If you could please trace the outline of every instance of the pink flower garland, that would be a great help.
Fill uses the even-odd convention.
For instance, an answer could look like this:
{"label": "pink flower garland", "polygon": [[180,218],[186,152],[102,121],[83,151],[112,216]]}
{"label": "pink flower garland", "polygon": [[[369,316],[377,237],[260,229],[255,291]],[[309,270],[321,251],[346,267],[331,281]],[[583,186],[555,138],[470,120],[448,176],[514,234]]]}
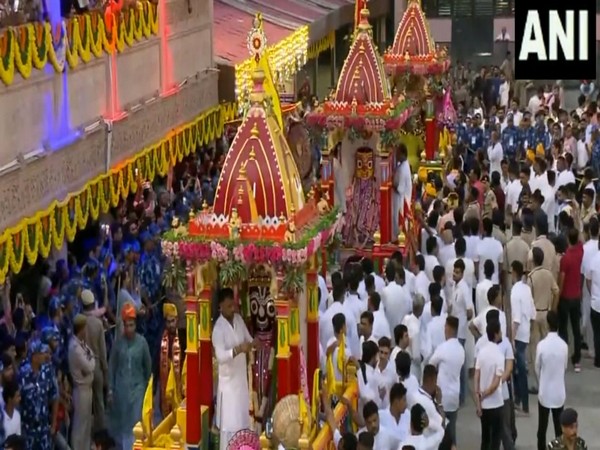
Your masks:
{"label": "pink flower garland", "polygon": [[208,242],[198,242],[182,241],[178,242],[162,241],[161,246],[164,256],[170,259],[181,258],[186,261],[199,262],[204,262],[212,259],[222,263],[231,260],[243,263],[257,263],[276,264],[283,263],[295,266],[300,266],[306,263],[309,257],[320,248],[322,242],[326,242],[332,230],[324,230],[319,233],[307,243],[306,248],[296,249],[285,248],[278,244],[270,246],[264,245],[257,245],[253,243],[236,245],[231,251],[224,245],[216,241]]}

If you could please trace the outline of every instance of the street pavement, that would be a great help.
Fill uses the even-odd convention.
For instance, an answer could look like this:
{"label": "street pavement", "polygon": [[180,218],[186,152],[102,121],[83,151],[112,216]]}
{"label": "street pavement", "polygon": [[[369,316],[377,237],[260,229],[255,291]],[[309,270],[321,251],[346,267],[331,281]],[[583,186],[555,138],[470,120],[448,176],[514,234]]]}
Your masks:
{"label": "street pavement", "polygon": [[[589,450],[600,450],[600,369],[594,369],[591,359],[583,359],[582,372],[577,375],[570,366],[568,370],[566,380],[567,396],[566,407],[574,408],[579,413],[579,434],[586,442]],[[474,405],[471,399],[467,398],[465,407],[460,410],[457,424],[458,450],[478,450],[480,446],[480,423],[475,411]],[[537,426],[538,422],[537,415],[538,409],[537,396],[530,394],[530,417],[522,417],[517,413],[516,422],[518,433],[516,448],[520,450],[537,450]],[[550,416],[550,421],[547,433],[547,440],[552,439],[553,428]]]}

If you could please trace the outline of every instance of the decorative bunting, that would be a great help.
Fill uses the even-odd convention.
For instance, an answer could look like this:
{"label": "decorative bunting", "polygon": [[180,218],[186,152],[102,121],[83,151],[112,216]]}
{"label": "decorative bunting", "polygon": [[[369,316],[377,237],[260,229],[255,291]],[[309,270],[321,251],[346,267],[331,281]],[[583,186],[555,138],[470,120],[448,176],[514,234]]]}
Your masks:
{"label": "decorative bunting", "polygon": [[[105,54],[112,54],[116,51],[121,52],[138,42],[158,34],[158,16],[156,4],[149,1],[143,1],[138,7],[123,11],[117,15],[105,18],[103,13],[95,12],[71,18],[64,21],[62,26],[54,31],[49,22],[35,22],[7,28],[0,33],[0,80],[7,85],[11,85],[17,72],[25,79],[30,77],[34,69],[43,70],[49,62],[57,73],[63,73],[65,66],[65,59],[71,69],[75,68],[81,63],[86,63]],[[106,23],[107,19],[116,24],[110,32]]]}
{"label": "decorative bunting", "polygon": [[80,191],[71,194],[63,201],[55,201],[46,209],[37,213],[33,217],[25,218],[17,225],[0,233],[0,283],[4,282],[6,276],[9,272],[16,273],[20,271],[25,260],[30,264],[34,264],[40,254],[46,258],[53,247],[59,249],[63,247],[65,240],[72,241],[78,231],[86,227],[90,220],[96,220],[99,215],[118,205],[119,201],[136,192],[137,188],[135,167],[144,178],[151,181],[158,175],[163,177],[167,175],[169,168],[194,151],[199,146],[208,144],[222,135],[224,123],[233,117],[237,109],[235,105],[224,104],[210,109],[191,122],[170,133],[161,141],[142,150],[139,154],[87,183]]}

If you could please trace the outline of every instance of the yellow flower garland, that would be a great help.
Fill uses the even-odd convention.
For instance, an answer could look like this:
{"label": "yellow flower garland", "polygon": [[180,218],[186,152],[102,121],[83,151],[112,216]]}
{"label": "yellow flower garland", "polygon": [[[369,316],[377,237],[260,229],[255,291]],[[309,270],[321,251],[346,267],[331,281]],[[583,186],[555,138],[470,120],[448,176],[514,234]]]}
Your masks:
{"label": "yellow flower garland", "polygon": [[62,34],[55,39],[51,25],[47,23],[30,23],[15,27],[6,28],[0,36],[0,80],[6,85],[12,85],[17,71],[25,80],[31,76],[33,69],[42,70],[49,62],[57,73],[64,71],[64,64],[57,55],[54,42],[58,42],[57,48],[64,47],[65,59],[71,69],[76,68],[80,62],[86,63],[95,58],[101,57],[104,53],[113,54],[115,50],[121,52],[127,47],[158,33],[158,15],[156,5],[147,1],[139,4],[136,8],[124,11],[112,18],[114,25],[112,32],[108,32],[103,14],[76,16],[66,22],[66,26],[55,32]]}
{"label": "yellow flower garland", "polygon": [[70,194],[64,201],[55,201],[46,209],[28,218],[23,219],[19,224],[3,232],[0,236],[0,283],[4,282],[6,276],[9,272],[18,273],[21,269],[25,260],[30,264],[34,264],[39,255],[46,258],[53,247],[59,250],[64,245],[65,239],[72,241],[78,231],[86,227],[90,219],[95,221],[103,213],[118,205],[119,201],[136,192],[137,188],[135,169],[137,169],[142,179],[152,180],[158,175],[164,177],[172,166],[194,151],[199,145],[206,145],[223,134],[224,124],[232,119],[237,109],[236,105],[224,104],[210,109],[191,122],[177,129],[160,141],[144,149],[133,158],[122,163],[108,172],[90,181],[78,192]]}

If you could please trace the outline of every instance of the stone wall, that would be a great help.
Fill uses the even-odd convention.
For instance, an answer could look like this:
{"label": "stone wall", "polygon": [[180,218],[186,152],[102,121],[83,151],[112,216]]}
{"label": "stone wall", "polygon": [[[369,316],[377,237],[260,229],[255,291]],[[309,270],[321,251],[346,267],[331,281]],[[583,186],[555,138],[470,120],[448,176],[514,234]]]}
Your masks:
{"label": "stone wall", "polygon": [[[0,231],[50,204],[54,200],[63,200],[68,193],[77,191],[89,180],[161,138],[176,126],[189,121],[218,102],[218,72],[213,68],[212,31],[212,0],[169,0],[159,9],[160,27],[158,35],[137,44],[114,57],[105,55],[64,74],[57,74],[52,71],[35,71],[28,80],[17,78],[11,86],[0,85],[0,168]],[[111,113],[117,107],[123,112],[117,119],[111,121]]]}

